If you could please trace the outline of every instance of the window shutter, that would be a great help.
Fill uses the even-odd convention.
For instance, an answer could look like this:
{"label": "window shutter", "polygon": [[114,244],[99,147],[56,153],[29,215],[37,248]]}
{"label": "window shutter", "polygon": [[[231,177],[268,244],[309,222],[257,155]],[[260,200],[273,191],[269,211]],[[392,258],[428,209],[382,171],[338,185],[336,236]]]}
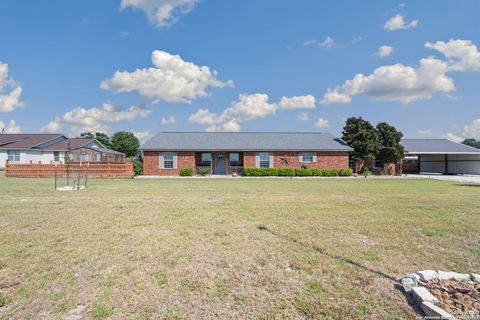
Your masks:
{"label": "window shutter", "polygon": [[159,163],[160,169],[164,169],[164,157],[163,152],[160,152],[159,155]]}
{"label": "window shutter", "polygon": [[258,168],[260,167],[260,161],[259,154],[257,151],[255,154],[255,167]]}
{"label": "window shutter", "polygon": [[317,161],[317,153],[315,153],[317,152],[313,153],[313,163],[316,163]]}
{"label": "window shutter", "polygon": [[303,153],[299,153],[299,160],[298,158],[299,163],[302,163],[303,161]]}
{"label": "window shutter", "polygon": [[173,168],[176,169],[178,168],[178,159],[176,151],[174,154],[173,152]]}
{"label": "window shutter", "polygon": [[273,168],[274,166],[274,158],[273,153],[270,153],[269,156],[269,160],[270,168]]}

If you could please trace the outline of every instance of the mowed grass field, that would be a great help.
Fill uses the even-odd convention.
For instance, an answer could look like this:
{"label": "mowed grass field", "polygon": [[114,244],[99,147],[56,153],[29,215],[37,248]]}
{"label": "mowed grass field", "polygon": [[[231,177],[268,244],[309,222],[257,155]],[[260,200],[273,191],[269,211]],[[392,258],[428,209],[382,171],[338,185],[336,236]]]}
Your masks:
{"label": "mowed grass field", "polygon": [[480,273],[480,186],[432,180],[334,179],[237,179],[101,180],[91,180],[89,189],[77,192],[54,192],[52,179],[5,179],[2,174],[0,181],[0,319],[60,319],[78,305],[86,305],[89,318],[96,319],[410,319],[416,316],[403,294],[388,277],[398,277],[406,273],[428,268]]}

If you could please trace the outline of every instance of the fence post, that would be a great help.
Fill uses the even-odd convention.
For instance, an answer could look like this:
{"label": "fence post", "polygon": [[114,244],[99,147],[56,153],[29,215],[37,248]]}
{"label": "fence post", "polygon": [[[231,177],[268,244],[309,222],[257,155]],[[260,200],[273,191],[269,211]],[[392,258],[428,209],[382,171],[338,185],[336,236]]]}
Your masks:
{"label": "fence post", "polygon": [[108,162],[107,165],[107,177],[110,177],[110,162]]}
{"label": "fence post", "polygon": [[42,177],[42,170],[41,161],[39,161],[38,164],[38,168],[39,174],[38,172],[38,177]]}
{"label": "fence post", "polygon": [[54,173],[55,177],[55,192],[57,189],[57,163],[55,163]]}
{"label": "fence post", "polygon": [[87,188],[88,175],[88,171],[90,163],[88,161],[87,164],[86,168],[85,181],[85,188]]}

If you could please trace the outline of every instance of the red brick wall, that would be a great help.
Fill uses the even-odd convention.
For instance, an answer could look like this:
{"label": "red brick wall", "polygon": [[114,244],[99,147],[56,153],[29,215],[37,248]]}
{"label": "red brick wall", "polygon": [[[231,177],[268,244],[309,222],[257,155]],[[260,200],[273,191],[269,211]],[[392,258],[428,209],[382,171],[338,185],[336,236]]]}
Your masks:
{"label": "red brick wall", "polygon": [[177,152],[177,169],[161,169],[159,161],[160,161],[160,152],[156,151],[144,151],[143,168],[143,175],[156,176],[154,175],[163,176],[179,176],[180,172],[180,169],[189,167],[191,168],[195,168],[195,152]]}
{"label": "red brick wall", "polygon": [[[348,168],[348,152],[317,152],[317,162],[305,164],[308,168],[327,169],[341,169]],[[303,163],[299,162],[299,152],[273,152],[274,160],[274,168],[302,168]],[[255,167],[255,152],[244,152],[244,167]],[[288,157],[289,163],[288,165],[281,159],[286,156]]]}
{"label": "red brick wall", "polygon": [[244,152],[243,160],[244,166],[244,167],[248,167],[252,168],[255,167],[255,152]]}

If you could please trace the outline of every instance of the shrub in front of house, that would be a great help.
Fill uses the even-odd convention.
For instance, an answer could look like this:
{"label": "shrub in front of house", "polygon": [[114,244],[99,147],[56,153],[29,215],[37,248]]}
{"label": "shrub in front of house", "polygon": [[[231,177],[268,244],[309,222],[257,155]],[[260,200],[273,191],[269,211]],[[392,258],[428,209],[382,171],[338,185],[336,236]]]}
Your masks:
{"label": "shrub in front of house", "polygon": [[280,168],[278,169],[277,170],[277,175],[280,176],[295,176],[295,169],[293,168]]}
{"label": "shrub in front of house", "polygon": [[322,170],[322,176],[330,177],[335,176],[339,176],[340,174],[340,170],[332,169],[328,170]]}
{"label": "shrub in front of house", "polygon": [[342,176],[352,176],[353,174],[353,173],[352,169],[348,168],[349,169],[342,169],[339,171],[339,175]]}
{"label": "shrub in front of house", "polygon": [[274,168],[244,168],[244,170],[243,171],[245,176],[278,176],[278,170]]}
{"label": "shrub in front of house", "polygon": [[201,176],[205,176],[209,174],[209,169],[206,167],[201,167],[197,169],[197,174]]}
{"label": "shrub in front of house", "polygon": [[302,177],[317,176],[331,177],[336,176],[352,176],[352,170],[348,169],[337,170],[335,169],[324,170],[320,169],[288,168],[244,168],[243,172],[245,176],[294,176]]}
{"label": "shrub in front of house", "polygon": [[189,176],[193,176],[194,170],[193,172],[193,168],[182,168],[180,171],[180,176],[185,176],[185,177]]}
{"label": "shrub in front of house", "polygon": [[304,177],[307,176],[314,176],[314,170],[316,169],[307,169],[301,168],[299,169],[295,169],[295,175],[298,176]]}

